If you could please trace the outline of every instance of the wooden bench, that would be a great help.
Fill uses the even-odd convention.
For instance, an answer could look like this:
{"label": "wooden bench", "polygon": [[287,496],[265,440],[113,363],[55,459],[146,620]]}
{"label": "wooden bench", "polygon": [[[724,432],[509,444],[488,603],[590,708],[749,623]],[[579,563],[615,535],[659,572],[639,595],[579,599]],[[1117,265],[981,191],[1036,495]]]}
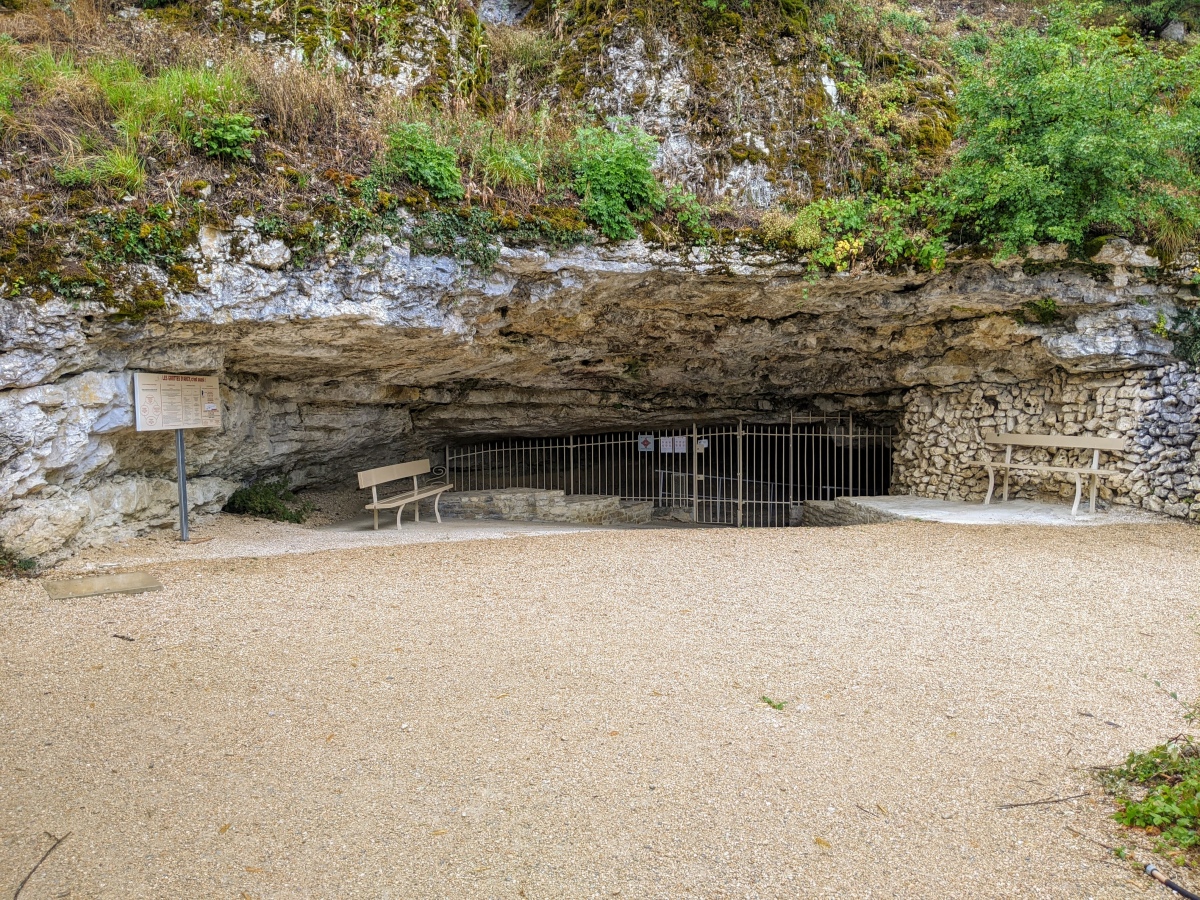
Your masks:
{"label": "wooden bench", "polygon": [[[996,469],[1004,470],[1003,500],[1008,501],[1009,473],[1014,469],[1049,473],[1056,472],[1074,474],[1076,481],[1076,489],[1072,515],[1078,515],[1084,477],[1090,478],[1090,511],[1094,514],[1099,477],[1120,474],[1117,470],[1099,468],[1100,451],[1121,451],[1124,446],[1124,439],[1119,437],[1074,436],[1060,435],[999,433],[994,430],[984,430],[983,437],[986,444],[1006,445],[1004,462],[985,462],[989,478],[989,487],[984,503],[990,504],[994,491]],[[1093,450],[1091,467],[1059,466],[1012,462],[1013,446],[1026,447]]]}
{"label": "wooden bench", "polygon": [[[454,487],[449,483],[428,483],[423,487],[418,486],[418,476],[430,473],[431,467],[428,459],[381,467],[358,473],[359,489],[371,488],[372,502],[364,508],[373,512],[375,530],[379,528],[379,510],[397,508],[397,529],[401,528],[401,516],[405,505],[430,497],[434,497],[434,509],[437,522],[441,523],[440,512],[438,508],[441,493]],[[383,499],[378,497],[378,486],[406,478],[412,478],[412,490]],[[415,521],[419,522],[419,504],[415,508]]]}

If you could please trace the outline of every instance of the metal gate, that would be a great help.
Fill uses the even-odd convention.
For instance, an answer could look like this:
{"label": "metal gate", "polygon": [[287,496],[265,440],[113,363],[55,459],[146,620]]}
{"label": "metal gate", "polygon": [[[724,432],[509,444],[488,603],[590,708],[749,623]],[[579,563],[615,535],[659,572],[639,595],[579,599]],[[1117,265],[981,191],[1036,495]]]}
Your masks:
{"label": "metal gate", "polygon": [[890,483],[892,427],[859,423],[853,417],[794,416],[784,423],[737,423],[546,438],[512,438],[446,448],[448,476],[458,490],[471,491],[522,488],[561,490],[569,494],[616,495],[626,500],[651,501],[659,511],[682,511],[684,517],[700,524],[764,527],[789,525],[795,504],[808,500],[829,500],[835,497],[886,494]]}

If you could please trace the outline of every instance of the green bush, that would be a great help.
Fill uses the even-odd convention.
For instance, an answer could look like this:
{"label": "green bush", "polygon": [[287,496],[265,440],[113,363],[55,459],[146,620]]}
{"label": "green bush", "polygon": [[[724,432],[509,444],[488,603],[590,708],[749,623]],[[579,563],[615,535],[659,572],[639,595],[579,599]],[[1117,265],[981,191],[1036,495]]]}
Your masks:
{"label": "green bush", "polygon": [[1117,12],[1128,15],[1140,27],[1149,31],[1157,32],[1174,20],[1179,20],[1195,27],[1200,21],[1200,13],[1194,0],[1118,0],[1113,6]]}
{"label": "green bush", "polygon": [[1038,241],[1059,241],[1079,246],[1092,230],[1113,230],[1158,241],[1169,252],[1192,240],[1200,226],[1200,137],[1200,51],[1170,60],[1121,27],[1082,25],[1099,7],[1064,2],[1051,7],[1046,31],[1012,30],[996,43],[990,56],[970,69],[959,92],[960,134],[966,144],[933,194],[943,214],[979,241],[1008,252]]}
{"label": "green bush", "polygon": [[[1185,849],[1200,847],[1200,749],[1190,736],[1184,736],[1145,752],[1131,752],[1125,763],[1104,776],[1118,796],[1121,808],[1114,817],[1125,826],[1158,830],[1165,844]],[[1144,796],[1135,800],[1128,791],[1131,784],[1145,789]]]}
{"label": "green bush", "polygon": [[391,176],[402,176],[428,190],[435,198],[445,201],[453,201],[463,198],[463,190],[456,152],[452,148],[441,146],[436,140],[431,128],[425,123],[408,123],[396,127],[390,132],[385,160],[385,174]]}
{"label": "green bush", "polygon": [[286,479],[280,478],[276,480],[260,480],[235,491],[223,509],[227,512],[243,515],[249,515],[283,522],[302,523],[313,510],[312,504],[304,502],[296,503],[297,498],[288,488]]}
{"label": "green bush", "polygon": [[207,110],[198,114],[196,127],[191,131],[191,144],[209,157],[230,161],[248,161],[252,159],[251,146],[262,133],[253,126],[253,117],[240,113],[214,114]]}
{"label": "green bush", "polygon": [[578,130],[571,161],[575,189],[582,198],[581,209],[586,219],[609,239],[631,239],[637,235],[633,223],[644,221],[665,207],[665,196],[651,169],[657,150],[657,141],[640,129],[623,121],[613,120],[610,129],[584,126]]}

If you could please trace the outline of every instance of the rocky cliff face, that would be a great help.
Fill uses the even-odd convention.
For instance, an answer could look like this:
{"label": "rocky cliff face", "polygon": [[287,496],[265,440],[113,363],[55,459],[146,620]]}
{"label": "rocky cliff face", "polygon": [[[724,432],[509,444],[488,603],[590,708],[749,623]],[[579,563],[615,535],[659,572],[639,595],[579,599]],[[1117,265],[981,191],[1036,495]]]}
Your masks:
{"label": "rocky cliff face", "polygon": [[[133,370],[214,373],[222,378],[224,429],[189,434],[192,500],[201,510],[215,510],[245,479],[284,472],[296,485],[344,477],[373,462],[407,458],[465,437],[555,433],[781,414],[810,407],[845,408],[902,423],[907,443],[898,454],[897,484],[920,493],[975,496],[979,482],[963,468],[975,461],[980,425],[1117,430],[1132,436],[1130,468],[1151,466],[1141,442],[1172,401],[1171,346],[1160,328],[1190,288],[1176,279],[1147,279],[1128,254],[1107,264],[1066,262],[1057,250],[1002,266],[979,260],[954,261],[941,273],[812,277],[803,267],[735,253],[651,251],[638,242],[560,253],[506,249],[490,274],[450,258],[417,256],[386,239],[302,270],[280,270],[282,251],[251,236],[208,229],[196,250],[200,289],[172,296],[168,314],[140,321],[116,321],[102,304],[21,301],[0,303],[0,541],[14,555],[50,558],[174,517],[173,446],[170,436],[134,433],[130,376]],[[1168,500],[1157,504],[1183,516],[1199,483],[1189,469]],[[1187,468],[1196,431],[1190,425],[1172,435],[1172,459]],[[1122,405],[1117,398],[1142,389],[1156,391],[1157,407]],[[1133,487],[1109,495],[1139,504],[1158,494]],[[1033,418],[1029,402],[1049,390]]]}

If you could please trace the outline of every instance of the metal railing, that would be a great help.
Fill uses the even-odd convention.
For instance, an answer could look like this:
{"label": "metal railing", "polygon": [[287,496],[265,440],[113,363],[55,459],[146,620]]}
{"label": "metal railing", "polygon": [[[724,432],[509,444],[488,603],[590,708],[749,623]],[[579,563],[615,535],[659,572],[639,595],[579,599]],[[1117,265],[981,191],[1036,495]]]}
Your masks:
{"label": "metal railing", "polygon": [[890,483],[892,427],[856,421],[852,416],[792,415],[786,423],[737,423],[558,437],[504,439],[446,448],[447,478],[461,491],[533,488],[583,495],[615,495],[629,501],[651,501],[659,508],[690,509],[693,522],[761,527],[789,524],[792,505],[809,500],[828,500],[836,497],[886,494]]}

